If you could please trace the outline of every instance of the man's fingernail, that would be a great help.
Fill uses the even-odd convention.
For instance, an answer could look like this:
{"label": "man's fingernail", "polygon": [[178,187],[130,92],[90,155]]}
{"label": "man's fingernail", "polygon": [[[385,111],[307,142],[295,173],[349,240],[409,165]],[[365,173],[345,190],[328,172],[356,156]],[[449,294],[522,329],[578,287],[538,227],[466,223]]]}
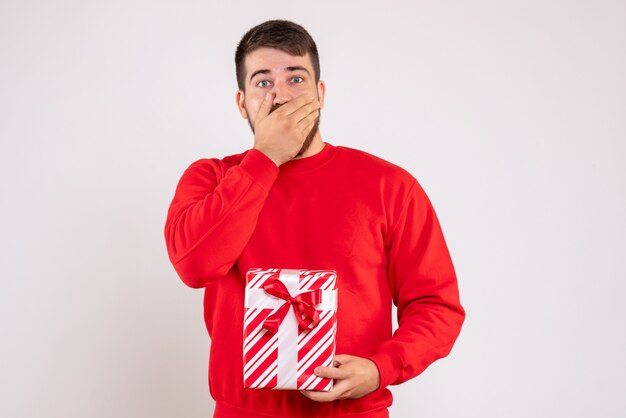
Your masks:
{"label": "man's fingernail", "polygon": [[315,367],[314,373],[315,375],[319,375],[321,371],[319,367],[317,367],[316,369]]}

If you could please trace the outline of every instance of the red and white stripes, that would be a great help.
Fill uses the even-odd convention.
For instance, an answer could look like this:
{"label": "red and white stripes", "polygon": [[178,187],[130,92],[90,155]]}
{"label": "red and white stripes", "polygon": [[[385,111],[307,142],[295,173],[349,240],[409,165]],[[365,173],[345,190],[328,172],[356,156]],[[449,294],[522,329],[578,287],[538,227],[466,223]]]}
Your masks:
{"label": "red and white stripes", "polygon": [[[323,366],[332,367],[335,349],[337,296],[335,271],[324,270],[252,269],[246,275],[247,282],[245,297],[244,338],[244,387],[249,388],[297,389],[306,390],[331,390],[334,382],[330,379],[316,377],[313,373],[314,367]],[[300,328],[291,307],[275,335],[263,328],[264,320],[286,302],[268,294],[263,289],[264,283],[277,279],[284,283],[293,298],[304,292],[318,289],[322,291],[322,302],[314,307],[320,314],[320,323],[309,332]]]}

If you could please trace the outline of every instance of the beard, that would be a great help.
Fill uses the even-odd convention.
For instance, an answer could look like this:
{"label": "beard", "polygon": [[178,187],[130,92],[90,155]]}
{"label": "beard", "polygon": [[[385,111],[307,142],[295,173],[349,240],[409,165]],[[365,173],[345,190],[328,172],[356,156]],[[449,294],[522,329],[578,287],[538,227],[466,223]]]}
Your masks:
{"label": "beard", "polygon": [[[300,149],[294,158],[298,158],[302,156],[309,148],[314,138],[319,131],[319,128],[321,116],[321,111],[314,123],[314,124],[309,133],[306,137]],[[270,110],[269,115],[276,110],[283,105],[274,105]],[[254,127],[249,118],[248,120],[249,126],[254,134]]]}

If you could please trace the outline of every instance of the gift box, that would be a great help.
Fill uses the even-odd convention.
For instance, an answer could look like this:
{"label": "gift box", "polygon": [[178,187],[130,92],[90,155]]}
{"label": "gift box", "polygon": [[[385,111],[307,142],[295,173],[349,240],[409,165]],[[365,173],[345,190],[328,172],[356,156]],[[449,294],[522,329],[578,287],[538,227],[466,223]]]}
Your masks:
{"label": "gift box", "polygon": [[333,379],[316,377],[313,370],[319,366],[333,367],[335,348],[337,297],[336,271],[324,270],[265,269],[256,268],[248,271],[246,275],[244,330],[243,340],[244,388],[260,388],[331,391],[333,384]]}

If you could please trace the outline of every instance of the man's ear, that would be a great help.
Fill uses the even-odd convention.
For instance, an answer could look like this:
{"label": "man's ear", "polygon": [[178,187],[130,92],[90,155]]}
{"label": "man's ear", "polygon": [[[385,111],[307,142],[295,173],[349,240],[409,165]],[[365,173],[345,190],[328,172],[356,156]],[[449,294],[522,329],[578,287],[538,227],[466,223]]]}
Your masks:
{"label": "man's ear", "polygon": [[248,114],[245,107],[245,94],[242,90],[238,89],[236,93],[236,97],[235,97],[239,112],[244,119],[248,119]]}
{"label": "man's ear", "polygon": [[319,80],[317,84],[317,89],[320,105],[320,109],[323,109],[324,105],[324,100],[326,88],[323,80]]}

